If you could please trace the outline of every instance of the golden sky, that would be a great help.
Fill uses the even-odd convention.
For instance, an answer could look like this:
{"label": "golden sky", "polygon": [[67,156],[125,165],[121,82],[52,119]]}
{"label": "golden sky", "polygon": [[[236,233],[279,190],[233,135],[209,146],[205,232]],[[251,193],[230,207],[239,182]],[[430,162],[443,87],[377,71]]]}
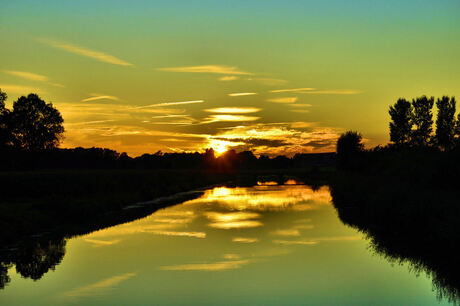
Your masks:
{"label": "golden sky", "polygon": [[230,148],[253,151],[257,154],[281,154],[290,155],[300,152],[320,152],[333,151],[337,135],[346,130],[353,129],[362,132],[368,146],[386,143],[388,139],[388,106],[401,97],[456,95],[460,92],[460,17],[459,1],[282,1],[177,1],[173,3],[148,1],[81,1],[77,3],[49,1],[2,1],[0,13],[0,88],[9,94],[8,106],[20,96],[33,92],[55,105],[64,116],[66,132],[62,147],[108,147],[135,156],[145,153],[202,150],[210,146],[220,151]]}

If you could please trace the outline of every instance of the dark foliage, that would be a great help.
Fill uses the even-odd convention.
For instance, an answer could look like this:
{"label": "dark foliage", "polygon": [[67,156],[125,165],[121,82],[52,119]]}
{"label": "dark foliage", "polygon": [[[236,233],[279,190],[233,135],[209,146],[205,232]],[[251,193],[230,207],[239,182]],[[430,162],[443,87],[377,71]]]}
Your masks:
{"label": "dark foliage", "polygon": [[455,118],[456,106],[456,102],[454,97],[450,98],[444,95],[440,100],[438,97],[436,104],[438,111],[436,123],[436,142],[439,147],[444,150],[449,150],[453,148],[455,143],[455,134],[456,122]]}
{"label": "dark foliage", "polygon": [[389,113],[391,117],[390,128],[390,140],[399,147],[406,144],[409,142],[411,133],[412,125],[412,105],[407,100],[400,98],[395,104],[394,106],[390,106]]}
{"label": "dark foliage", "polygon": [[331,185],[332,200],[341,220],[367,234],[371,241],[372,248],[378,253],[393,262],[408,263],[416,273],[425,272],[431,277],[438,296],[458,301],[460,297],[460,283],[457,245],[460,243],[460,231],[458,224],[460,213],[458,182],[460,181],[460,152],[451,151],[443,152],[433,149],[413,150],[397,150],[393,148],[384,148],[365,153],[364,166],[359,170],[338,172]]}
{"label": "dark foliage", "polygon": [[28,150],[37,151],[55,148],[58,145],[64,131],[62,116],[56,108],[50,103],[46,103],[35,94],[30,94],[26,97],[22,95],[13,105],[13,110],[10,116],[9,125],[14,138],[15,145]]}
{"label": "dark foliage", "polygon": [[337,156],[338,162],[341,167],[351,167],[355,165],[354,161],[358,160],[361,154],[364,150],[364,146],[362,142],[362,136],[358,132],[352,131],[347,131],[338,138],[337,145]]}
{"label": "dark foliage", "polygon": [[412,115],[412,122],[415,128],[411,133],[411,144],[414,146],[426,146],[430,143],[431,137],[433,121],[433,117],[432,110],[434,103],[434,97],[427,98],[426,96],[422,96],[412,100],[412,106],[413,110]]}

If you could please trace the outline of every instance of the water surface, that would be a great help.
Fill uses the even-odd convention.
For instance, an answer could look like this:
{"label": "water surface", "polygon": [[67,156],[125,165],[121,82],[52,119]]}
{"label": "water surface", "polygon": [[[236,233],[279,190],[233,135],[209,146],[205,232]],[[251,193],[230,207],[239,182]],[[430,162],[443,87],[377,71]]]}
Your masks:
{"label": "water surface", "polygon": [[96,305],[142,305],[146,304],[167,305],[193,304],[198,305],[234,304],[255,305],[305,304],[313,305],[431,305],[448,303],[437,300],[429,278],[410,272],[407,266],[393,265],[370,250],[368,241],[356,230],[342,224],[333,206],[328,186],[316,190],[304,185],[282,185],[265,184],[249,188],[230,188],[220,187],[207,190],[202,197],[160,210],[145,218],[67,240],[63,261],[37,281],[21,277],[12,266],[9,271],[11,281],[0,293],[0,303],[7,305],[51,305],[55,304]]}

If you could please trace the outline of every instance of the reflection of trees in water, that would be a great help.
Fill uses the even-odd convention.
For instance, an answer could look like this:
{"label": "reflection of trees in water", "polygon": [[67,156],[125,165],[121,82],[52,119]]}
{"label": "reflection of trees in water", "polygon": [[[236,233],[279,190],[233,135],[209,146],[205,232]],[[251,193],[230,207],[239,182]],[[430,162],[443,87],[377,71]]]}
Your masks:
{"label": "reflection of trees in water", "polygon": [[0,263],[0,289],[3,289],[6,284],[10,281],[8,274],[8,269],[14,265],[16,266],[16,270],[22,277],[37,280],[50,270],[54,270],[57,265],[61,262],[65,254],[65,249],[66,241],[63,239],[57,239],[53,240],[34,241],[25,245],[16,251],[8,252],[10,253],[3,256],[5,256]]}
{"label": "reflection of trees in water", "polygon": [[392,263],[409,265],[409,269],[417,275],[425,273],[432,279],[433,287],[439,299],[445,298],[451,302],[460,301],[460,283],[458,255],[455,247],[458,243],[459,231],[457,224],[459,213],[454,194],[447,192],[436,192],[400,182],[358,177],[347,174],[346,178],[338,179],[330,185],[334,205],[342,222],[366,233],[370,240],[371,249]]}

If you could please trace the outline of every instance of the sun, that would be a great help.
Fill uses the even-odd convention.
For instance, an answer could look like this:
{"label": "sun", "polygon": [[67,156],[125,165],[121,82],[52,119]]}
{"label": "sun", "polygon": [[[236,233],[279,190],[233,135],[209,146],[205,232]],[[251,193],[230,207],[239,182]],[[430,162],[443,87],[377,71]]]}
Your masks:
{"label": "sun", "polygon": [[209,143],[208,145],[213,149],[216,154],[216,155],[220,155],[228,150],[230,145],[232,144],[234,144],[228,141],[212,139]]}

